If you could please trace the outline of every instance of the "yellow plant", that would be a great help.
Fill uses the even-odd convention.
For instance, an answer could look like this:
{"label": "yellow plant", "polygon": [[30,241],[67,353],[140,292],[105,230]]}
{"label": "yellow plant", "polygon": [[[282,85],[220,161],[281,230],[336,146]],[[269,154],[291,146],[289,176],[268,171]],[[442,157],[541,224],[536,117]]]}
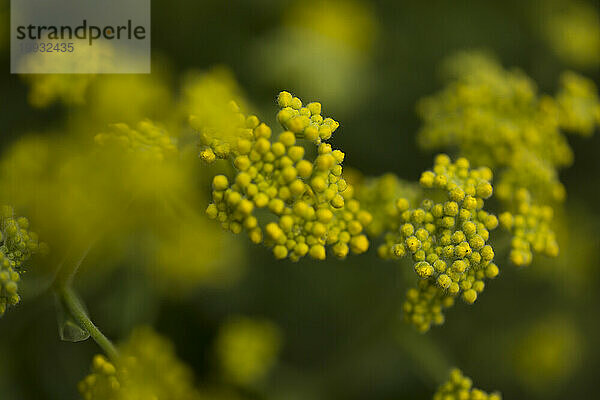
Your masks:
{"label": "yellow plant", "polygon": [[486,54],[475,52],[463,52],[449,59],[444,67],[449,84],[439,93],[421,100],[418,106],[418,112],[424,123],[418,137],[420,145],[425,148],[453,147],[476,165],[486,165],[493,169],[498,177],[496,193],[506,212],[503,216],[504,225],[514,236],[511,261],[517,265],[530,265],[533,251],[555,257],[558,253],[558,247],[551,225],[552,209],[565,198],[565,190],[558,176],[559,170],[572,164],[573,155],[563,131],[589,136],[598,124],[600,102],[593,82],[570,72],[562,75],[560,88],[556,97],[538,94],[535,83],[520,70],[505,70],[498,62]]}
{"label": "yellow plant", "polygon": [[157,399],[188,400],[201,399],[199,392],[193,387],[193,377],[190,368],[177,358],[174,347],[168,340],[147,327],[134,329],[129,339],[118,347],[118,354],[114,360],[109,360],[102,355],[96,355],[93,360],[91,373],[80,382],[78,388],[84,400],[142,400]]}

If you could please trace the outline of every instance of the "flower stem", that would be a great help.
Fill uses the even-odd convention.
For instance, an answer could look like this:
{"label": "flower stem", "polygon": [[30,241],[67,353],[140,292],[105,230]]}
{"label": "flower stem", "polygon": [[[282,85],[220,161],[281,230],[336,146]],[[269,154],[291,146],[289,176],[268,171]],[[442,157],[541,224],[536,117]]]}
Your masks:
{"label": "flower stem", "polygon": [[95,342],[101,347],[108,357],[114,360],[118,357],[118,352],[113,344],[94,324],[87,315],[81,302],[73,289],[69,286],[65,286],[61,287],[57,287],[56,291],[64,305],[69,312],[71,316],[79,326],[87,331]]}
{"label": "flower stem", "polygon": [[56,276],[53,286],[55,292],[64,306],[80,328],[85,330],[92,338],[103,350],[109,358],[113,360],[117,358],[118,352],[113,344],[98,328],[89,318],[82,303],[72,287],[73,280],[80,266],[94,243],[92,241],[84,250],[79,257],[73,262],[67,259],[61,266]]}

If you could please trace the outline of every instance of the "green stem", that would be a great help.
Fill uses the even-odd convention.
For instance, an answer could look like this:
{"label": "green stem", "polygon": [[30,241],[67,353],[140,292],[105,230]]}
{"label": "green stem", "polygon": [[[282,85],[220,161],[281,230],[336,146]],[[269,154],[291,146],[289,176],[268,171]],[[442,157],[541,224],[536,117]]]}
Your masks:
{"label": "green stem", "polygon": [[71,316],[79,326],[80,328],[84,329],[103,350],[109,358],[113,360],[117,358],[118,352],[113,344],[94,324],[88,316],[82,303],[72,287],[73,280],[80,266],[94,243],[90,243],[84,250],[75,262],[68,262],[71,260],[65,260],[61,266],[56,276],[53,286],[56,293]]}
{"label": "green stem", "polygon": [[87,331],[95,342],[99,345],[112,361],[117,358],[118,352],[113,344],[94,324],[87,315],[84,308],[73,289],[69,286],[56,287],[56,291],[60,298],[72,317],[79,326]]}

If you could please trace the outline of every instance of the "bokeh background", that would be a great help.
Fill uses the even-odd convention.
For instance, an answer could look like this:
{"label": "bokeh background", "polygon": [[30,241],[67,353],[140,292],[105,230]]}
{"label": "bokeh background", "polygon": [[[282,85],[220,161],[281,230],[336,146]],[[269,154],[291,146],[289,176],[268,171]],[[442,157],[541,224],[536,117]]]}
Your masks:
{"label": "bokeh background", "polygon": [[[305,100],[322,102],[326,113],[342,123],[331,142],[346,153],[345,166],[371,176],[391,172],[413,181],[432,163],[433,154],[418,149],[415,136],[421,124],[414,111],[417,100],[442,88],[438,69],[443,59],[458,50],[481,49],[494,53],[504,65],[521,68],[537,82],[541,93],[554,93],[560,72],[573,69],[600,84],[600,10],[595,2],[558,0],[546,1],[284,1],[152,1],[153,75],[26,77],[9,74],[8,29],[8,0],[0,0],[0,190],[2,203],[11,202],[50,246],[50,254],[34,259],[22,287],[23,302],[0,320],[0,398],[11,400],[77,399],[77,383],[87,374],[92,356],[100,351],[92,340],[76,344],[59,340],[54,299],[47,289],[58,264],[92,232],[107,228],[84,262],[76,284],[95,322],[115,341],[124,340],[137,325],[150,325],[173,342],[178,356],[194,370],[196,384],[213,399],[428,399],[452,366],[459,366],[480,388],[501,390],[506,399],[587,399],[597,394],[596,376],[600,368],[600,322],[597,317],[600,300],[600,215],[598,205],[600,174],[600,136],[568,138],[575,155],[574,165],[560,173],[569,195],[557,219],[561,253],[558,259],[537,258],[529,268],[511,267],[505,254],[497,254],[501,272],[473,307],[459,304],[448,312],[446,323],[422,336],[402,322],[400,307],[406,290],[415,280],[409,263],[383,262],[372,252],[342,261],[275,261],[268,249],[252,245],[245,237],[226,234],[203,216],[210,190],[210,175],[219,169],[198,163],[192,150],[173,173],[115,169],[107,160],[88,161],[94,135],[107,129],[109,123],[154,119],[176,128],[187,107],[203,107],[202,96],[234,92],[265,120],[274,121],[276,93],[285,88]],[[152,189],[184,197],[186,203],[165,212]],[[130,208],[124,206],[132,180],[150,200]]]}

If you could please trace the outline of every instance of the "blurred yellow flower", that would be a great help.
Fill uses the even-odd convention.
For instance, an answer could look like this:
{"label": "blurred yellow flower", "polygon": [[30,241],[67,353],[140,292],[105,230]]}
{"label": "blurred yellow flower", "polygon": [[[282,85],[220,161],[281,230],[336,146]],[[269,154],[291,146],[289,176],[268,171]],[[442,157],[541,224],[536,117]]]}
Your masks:
{"label": "blurred yellow flower", "polygon": [[161,336],[148,327],[134,329],[128,340],[119,346],[119,354],[118,359],[109,361],[102,355],[95,356],[92,364],[91,373],[79,383],[78,389],[84,400],[188,400],[201,399],[200,395],[193,385],[193,374],[189,367],[178,359],[173,345],[169,340]]}
{"label": "blurred yellow flower", "polygon": [[566,315],[554,315],[531,323],[526,329],[518,334],[513,350],[515,378],[531,391],[541,393],[550,393],[568,381],[571,376],[575,374],[581,365],[585,349],[585,344],[581,333],[571,318]]}
{"label": "blurred yellow flower", "polygon": [[81,107],[74,107],[70,109],[72,117],[67,123],[72,131],[94,135],[108,123],[126,123],[134,126],[138,121],[148,118],[155,121],[160,121],[170,129],[173,136],[179,136],[174,122],[178,119],[175,110],[175,100],[168,85],[168,72],[163,64],[157,61],[152,63],[152,73],[127,75],[117,74],[106,74],[96,75],[87,87],[84,100]]}
{"label": "blurred yellow flower", "polygon": [[[152,261],[144,264],[150,274],[160,273],[159,286],[169,293],[177,293],[181,295],[199,285],[228,283],[237,276],[242,263],[235,263],[233,257],[220,257],[227,253],[228,239],[222,231],[204,216],[203,210],[186,210],[185,214],[172,212],[173,204],[189,206],[206,202],[202,188],[203,175],[194,168],[198,160],[188,151],[179,152],[174,139],[169,136],[163,128],[149,121],[142,121],[133,128],[125,124],[114,124],[106,131],[97,135],[95,141],[77,136],[49,135],[34,135],[24,136],[7,149],[0,163],[0,194],[28,213],[52,248],[51,269],[71,250],[79,251],[98,239],[100,248],[115,259],[126,250],[109,240],[103,241],[103,236],[132,234],[141,228],[154,238],[153,245],[145,248],[152,256]],[[235,253],[242,251],[236,247]]]}
{"label": "blurred yellow flower", "polygon": [[349,0],[310,0],[308,1],[297,1],[285,9],[284,18],[284,26],[307,30],[361,52],[371,51],[377,32],[377,20],[373,10],[368,2]]}
{"label": "blurred yellow flower", "polygon": [[582,1],[564,0],[557,1],[544,1],[542,8],[535,9],[535,16],[540,25],[541,34],[551,49],[565,62],[575,67],[592,68],[600,65],[600,14],[597,7]]}
{"label": "blurred yellow flower", "polygon": [[370,2],[360,1],[319,1],[297,1],[283,9],[281,26],[267,34],[266,38],[256,42],[253,61],[257,77],[276,87],[288,87],[299,93],[305,93],[339,110],[358,108],[366,94],[371,88],[371,73],[373,49],[378,33],[377,17]]}
{"label": "blurred yellow flower", "polygon": [[[70,45],[75,46],[76,51],[63,53],[58,57],[55,52],[44,52],[38,51],[27,54],[18,60],[20,70],[28,73],[20,75],[30,86],[28,100],[31,105],[38,108],[44,108],[61,101],[65,106],[75,106],[84,104],[90,86],[98,77],[97,73],[111,73],[121,65],[128,64],[133,69],[137,63],[143,61],[122,51],[105,41],[100,41],[94,44],[93,49],[85,40],[73,39],[74,43],[59,41],[55,45]],[[120,92],[122,99],[131,97],[132,93],[124,91],[127,87],[123,87]],[[104,75],[102,79],[130,80],[130,76],[118,78],[108,78]],[[37,42],[32,46],[39,46]],[[116,101],[116,97],[110,100]]]}
{"label": "blurred yellow flower", "polygon": [[225,233],[206,217],[197,213],[183,212],[181,216],[174,213],[167,212],[165,219],[171,218],[178,223],[162,223],[157,225],[155,231],[152,235],[153,239],[147,250],[153,254],[146,267],[153,278],[156,285],[166,294],[172,297],[183,298],[199,286],[215,286],[222,287],[235,283],[240,276],[246,264],[243,256],[244,251],[239,242]]}
{"label": "blurred yellow flower", "polygon": [[221,326],[215,345],[216,355],[225,379],[234,383],[244,385],[250,385],[264,379],[276,362],[282,342],[281,333],[276,325],[269,321],[244,317],[234,317]]}
{"label": "blurred yellow flower", "polygon": [[600,124],[600,99],[598,95],[598,90],[594,82],[575,73],[571,72],[566,72],[561,75],[560,82],[561,86],[557,95],[557,101],[559,108],[559,122],[562,128],[570,132],[576,133],[586,136],[591,136]]}

